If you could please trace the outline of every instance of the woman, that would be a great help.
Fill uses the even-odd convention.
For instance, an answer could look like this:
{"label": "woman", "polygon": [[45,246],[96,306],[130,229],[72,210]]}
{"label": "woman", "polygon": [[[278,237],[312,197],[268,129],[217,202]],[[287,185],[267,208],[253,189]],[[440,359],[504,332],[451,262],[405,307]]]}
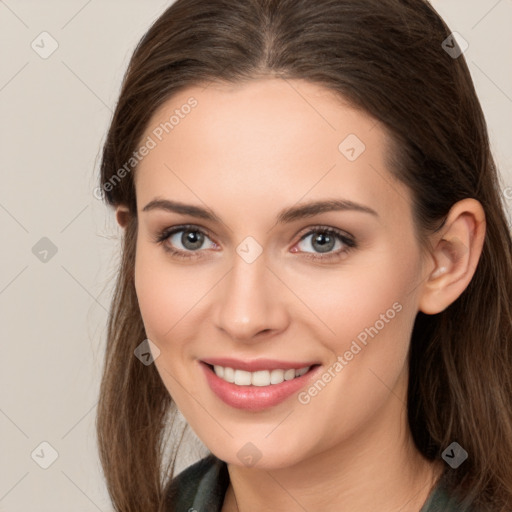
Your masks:
{"label": "woman", "polygon": [[[509,511],[512,507],[512,244],[482,111],[457,41],[432,7],[422,0],[213,0],[178,0],[162,14],[142,39],[131,60],[105,145],[100,186],[124,231],[123,255],[109,321],[106,359],[97,422],[100,455],[112,501],[118,511],[166,510],[269,510],[432,511],[436,510]],[[211,454],[172,479],[179,440],[170,428],[178,409]]]}

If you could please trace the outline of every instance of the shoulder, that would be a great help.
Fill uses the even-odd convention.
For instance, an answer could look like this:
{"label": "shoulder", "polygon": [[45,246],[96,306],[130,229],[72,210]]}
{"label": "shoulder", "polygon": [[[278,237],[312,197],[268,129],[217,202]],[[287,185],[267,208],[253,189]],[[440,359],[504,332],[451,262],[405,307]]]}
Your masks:
{"label": "shoulder", "polygon": [[461,503],[455,496],[451,494],[446,483],[442,477],[431,492],[428,498],[419,512],[479,512],[473,508],[464,507]]}
{"label": "shoulder", "polygon": [[165,490],[165,503],[164,512],[186,512],[193,511],[200,512],[205,511],[220,512],[224,499],[225,493],[229,484],[229,475],[226,463],[215,456],[210,454],[187,468],[171,480]]}

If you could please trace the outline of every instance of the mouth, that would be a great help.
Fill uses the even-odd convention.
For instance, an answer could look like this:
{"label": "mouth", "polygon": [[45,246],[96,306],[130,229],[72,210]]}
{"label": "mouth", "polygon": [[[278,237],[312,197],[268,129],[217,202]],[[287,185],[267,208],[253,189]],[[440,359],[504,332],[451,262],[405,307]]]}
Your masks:
{"label": "mouth", "polygon": [[210,364],[203,361],[198,361],[211,391],[223,402],[233,408],[247,410],[252,412],[261,411],[277,405],[294,395],[316,378],[321,369],[321,364],[316,364],[295,368],[250,371]]}

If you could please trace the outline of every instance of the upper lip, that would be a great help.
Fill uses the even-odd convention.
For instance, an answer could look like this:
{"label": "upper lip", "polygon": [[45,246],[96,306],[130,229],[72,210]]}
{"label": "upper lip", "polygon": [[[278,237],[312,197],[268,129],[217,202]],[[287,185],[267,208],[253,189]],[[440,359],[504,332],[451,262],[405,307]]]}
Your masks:
{"label": "upper lip", "polygon": [[252,372],[264,370],[268,370],[281,369],[285,370],[290,369],[299,369],[312,366],[320,363],[314,362],[295,362],[267,359],[245,360],[247,361],[230,358],[209,358],[200,360],[207,364],[233,368]]}

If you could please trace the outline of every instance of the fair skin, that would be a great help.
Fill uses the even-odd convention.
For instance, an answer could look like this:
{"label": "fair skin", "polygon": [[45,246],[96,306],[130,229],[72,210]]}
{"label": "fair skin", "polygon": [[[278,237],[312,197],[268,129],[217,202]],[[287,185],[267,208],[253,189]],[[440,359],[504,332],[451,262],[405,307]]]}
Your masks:
{"label": "fair skin", "polygon": [[[321,87],[301,80],[256,79],[238,87],[215,84],[180,91],[154,114],[142,141],[192,95],[199,103],[139,164],[135,177],[138,223],[135,275],[135,285],[147,336],[161,350],[155,364],[164,384],[195,433],[216,456],[228,463],[230,482],[222,510],[228,512],[314,511],[419,512],[445,463],[430,463],[414,447],[407,421],[407,353],[416,312],[435,314],[445,309],[465,290],[474,273],[484,240],[485,217],[480,203],[469,198],[454,205],[443,228],[431,237],[431,252],[422,251],[414,237],[410,190],[392,177],[385,164],[386,136],[383,127],[372,118],[348,106]],[[198,364],[202,358],[228,356],[248,361],[262,357],[292,361],[317,361],[327,370],[361,332],[370,327],[396,302],[403,307],[307,405],[299,402],[296,395],[262,411],[235,409],[218,398],[210,389]],[[376,214],[353,210],[324,212],[283,223],[275,223],[281,209],[325,199],[346,199],[372,209]],[[335,228],[355,239],[357,246],[329,261],[314,241],[321,229],[301,240],[315,226]],[[162,229],[189,223],[207,232],[199,249],[183,244],[182,231],[163,242],[196,258],[178,259],[152,240]],[[208,220],[159,209],[143,211],[144,206],[157,197],[210,209],[221,221]],[[367,147],[356,160],[350,162],[337,147],[350,134],[355,134]],[[250,235],[262,249],[261,255],[249,264],[235,250]],[[236,453],[250,441],[262,455],[253,466],[246,466]],[[118,207],[117,220],[123,227],[128,220],[125,207]],[[337,240],[328,254],[337,253],[345,245]],[[308,260],[307,254],[315,254],[326,259]]]}

